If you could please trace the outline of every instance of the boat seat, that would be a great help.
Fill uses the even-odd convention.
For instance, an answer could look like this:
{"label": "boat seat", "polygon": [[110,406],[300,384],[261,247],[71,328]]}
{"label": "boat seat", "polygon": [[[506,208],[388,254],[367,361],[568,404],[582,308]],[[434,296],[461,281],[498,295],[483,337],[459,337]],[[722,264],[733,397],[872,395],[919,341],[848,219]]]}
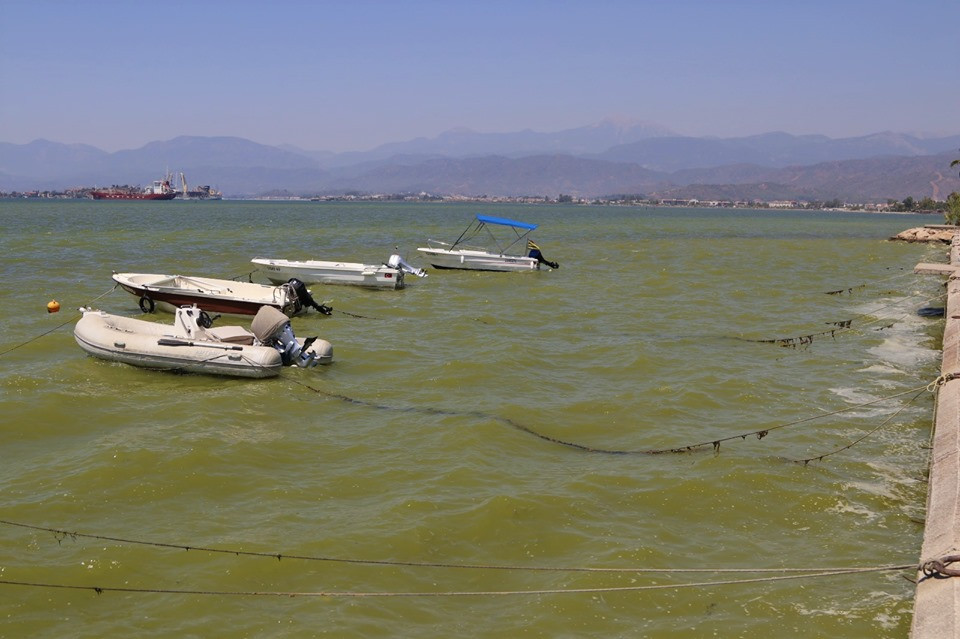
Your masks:
{"label": "boat seat", "polygon": [[207,329],[206,332],[213,338],[222,342],[244,345],[253,345],[255,337],[253,333],[240,326],[225,326]]}

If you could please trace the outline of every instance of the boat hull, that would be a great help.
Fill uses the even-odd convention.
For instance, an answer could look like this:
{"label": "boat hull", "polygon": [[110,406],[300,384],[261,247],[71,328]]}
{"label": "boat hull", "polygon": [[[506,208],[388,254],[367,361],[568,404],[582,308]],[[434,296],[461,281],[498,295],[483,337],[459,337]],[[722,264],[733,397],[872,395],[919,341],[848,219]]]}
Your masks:
{"label": "boat hull", "polygon": [[294,293],[286,288],[226,280],[158,274],[115,273],[112,278],[125,290],[140,299],[140,309],[149,312],[155,307],[172,313],[181,306],[194,304],[209,313],[255,315],[261,306],[272,306],[290,317],[301,311],[302,307]]}
{"label": "boat hull", "polygon": [[540,263],[536,258],[521,256],[504,255],[474,250],[462,249],[455,249],[451,250],[427,247],[422,247],[417,249],[434,268],[443,269],[511,272],[533,271],[540,269]]}
{"label": "boat hull", "polygon": [[[283,365],[279,352],[272,347],[191,340],[170,333],[172,327],[126,317],[112,315],[99,311],[86,311],[74,329],[75,340],[83,350],[94,357],[149,369],[251,378],[265,378],[280,375]],[[171,342],[165,346],[162,341]]]}
{"label": "boat hull", "polygon": [[171,200],[176,197],[177,193],[131,193],[104,191],[91,191],[90,196],[96,200]]}
{"label": "boat hull", "polygon": [[400,289],[404,287],[404,274],[402,270],[383,265],[313,260],[302,261],[256,258],[250,261],[259,266],[269,280],[274,283],[286,282],[293,277],[307,284],[349,285],[382,289]]}

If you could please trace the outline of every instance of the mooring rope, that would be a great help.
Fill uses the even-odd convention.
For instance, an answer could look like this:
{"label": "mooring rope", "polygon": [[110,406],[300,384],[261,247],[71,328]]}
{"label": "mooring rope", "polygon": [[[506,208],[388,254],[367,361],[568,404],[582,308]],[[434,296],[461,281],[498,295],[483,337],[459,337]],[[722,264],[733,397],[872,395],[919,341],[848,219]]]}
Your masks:
{"label": "mooring rope", "polygon": [[885,278],[869,283],[863,283],[850,287],[829,291],[823,292],[828,295],[835,295],[848,294],[852,295],[853,291],[866,289],[870,284],[874,285],[897,279],[902,279],[911,276],[917,275],[911,271],[906,271],[902,266],[899,272]]}
{"label": "mooring rope", "polygon": [[596,447],[561,439],[541,433],[512,419],[480,411],[464,411],[412,406],[403,408],[377,403],[323,390],[292,378],[288,381],[321,395],[353,404],[384,410],[444,416],[463,416],[494,420],[500,422],[545,441],[585,452],[612,455],[658,455],[670,453],[685,453],[712,446],[715,453],[719,453],[721,443],[736,440],[744,440],[752,435],[761,440],[773,431],[821,419],[868,406],[916,392],[919,396],[924,390],[930,391],[936,386],[943,383],[943,376],[931,383],[858,404],[800,419],[790,422],[748,432],[676,447],[657,449],[609,449]]}
{"label": "mooring rope", "polygon": [[281,597],[371,598],[378,597],[484,597],[605,593],[687,589],[719,586],[767,583],[792,580],[831,577],[835,576],[916,569],[914,564],[862,568],[733,580],[720,580],[678,584],[657,584],[634,586],[616,586],[608,587],[481,591],[288,591],[230,591],[96,586],[23,581],[3,579],[0,584],[6,585],[93,591],[98,594],[109,592],[151,594],[206,595],[212,596]]}
{"label": "mooring rope", "polygon": [[[75,322],[82,317],[82,313],[74,315],[69,319],[58,325],[8,349],[0,352],[0,357],[29,344],[49,334],[54,332],[67,325]],[[84,305],[88,307],[92,305],[92,303],[97,301],[113,291],[120,285],[116,284],[111,288],[100,295],[94,298]]]}
{"label": "mooring rope", "polygon": [[925,387],[907,401],[908,402],[886,419],[878,426],[847,445],[833,451],[809,458],[793,460],[792,461],[806,465],[815,460],[820,461],[829,456],[842,452],[851,448],[869,437],[880,430],[913,403],[920,395],[929,390],[929,387]]}
{"label": "mooring rope", "polygon": [[76,314],[66,321],[38,335],[1,352],[0,353],[0,357],[29,344],[49,334],[54,332],[67,325],[76,322],[83,314]]}
{"label": "mooring rope", "polygon": [[932,461],[932,454],[936,432],[936,426],[938,418],[939,400],[939,394],[942,387],[946,382],[956,378],[955,374],[942,375],[932,383],[933,389],[929,385],[927,390],[933,392],[934,396],[933,401],[933,410],[931,414],[931,421],[927,445],[927,449],[931,451],[927,461],[927,472],[929,472],[930,465]]}
{"label": "mooring rope", "polygon": [[960,562],[960,555],[948,555],[938,559],[927,561],[921,564],[920,571],[924,574],[925,578],[933,578],[956,577],[960,576],[960,570],[953,568],[947,568],[948,565],[956,562]]}
{"label": "mooring rope", "polygon": [[352,313],[345,311],[337,309],[332,309],[336,312],[341,313],[348,316],[356,318],[378,320],[382,320],[382,318],[366,316]]}
{"label": "mooring rope", "polygon": [[828,295],[840,295],[845,293],[851,296],[854,290],[861,290],[866,288],[867,284],[864,283],[859,285],[847,288],[839,289],[831,291],[825,291],[824,293]]}
{"label": "mooring rope", "polygon": [[394,567],[530,572],[640,573],[792,573],[825,572],[856,570],[856,567],[846,566],[835,567],[719,568],[704,567],[690,568],[599,567],[490,564],[367,559],[312,555],[302,555],[279,552],[265,552],[206,547],[200,545],[150,541],[95,534],[88,534],[0,519],[0,524],[53,534],[59,544],[66,538],[74,539],[81,538],[132,545],[139,545],[159,548],[222,554],[247,557],[352,564]]}
{"label": "mooring rope", "polygon": [[[762,339],[737,338],[746,341],[756,343],[771,343],[786,347],[808,346],[813,343],[814,338],[828,336],[835,338],[839,334],[849,331],[856,330],[851,324],[858,322],[863,318],[872,316],[879,312],[895,306],[914,298],[922,296],[919,294],[915,294],[874,310],[869,313],[865,313],[846,320],[826,322],[837,327],[836,328],[795,337]],[[895,318],[875,318],[865,322],[857,328],[867,327],[880,322],[892,322],[888,325],[877,330],[889,328],[898,321],[910,314],[904,313]],[[924,303],[943,299],[948,295],[945,293],[941,295],[925,298]]]}
{"label": "mooring rope", "polygon": [[119,287],[119,282],[112,287],[103,293],[96,297],[91,300],[84,306],[91,306],[93,302],[95,302],[104,297],[115,290]]}
{"label": "mooring rope", "polygon": [[254,269],[247,273],[243,273],[226,279],[233,281],[242,281],[241,278],[245,278],[249,283],[253,283],[252,276],[254,273],[259,272],[260,269]]}

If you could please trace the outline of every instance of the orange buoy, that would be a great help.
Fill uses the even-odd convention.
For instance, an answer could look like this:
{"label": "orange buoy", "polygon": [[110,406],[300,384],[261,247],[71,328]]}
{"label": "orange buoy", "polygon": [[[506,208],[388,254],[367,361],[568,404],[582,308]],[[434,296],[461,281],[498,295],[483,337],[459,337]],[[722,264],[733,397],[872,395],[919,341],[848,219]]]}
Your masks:
{"label": "orange buoy", "polygon": [[60,309],[60,303],[55,300],[51,300],[47,305],[48,313],[57,313]]}

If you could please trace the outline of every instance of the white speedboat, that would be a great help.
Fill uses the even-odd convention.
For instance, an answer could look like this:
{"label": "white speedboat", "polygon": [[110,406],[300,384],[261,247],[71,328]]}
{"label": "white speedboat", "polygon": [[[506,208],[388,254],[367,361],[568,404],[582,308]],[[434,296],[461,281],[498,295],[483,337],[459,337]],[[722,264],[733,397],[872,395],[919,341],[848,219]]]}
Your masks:
{"label": "white speedboat", "polygon": [[[559,268],[558,264],[545,259],[537,245],[527,237],[538,225],[509,219],[478,214],[475,219],[453,244],[428,239],[428,246],[417,248],[434,268],[491,271],[528,271],[539,270],[542,264],[554,269]],[[508,241],[499,239],[489,230],[489,225],[509,227],[515,235]],[[472,246],[467,242],[475,242],[484,230],[488,233],[482,237],[487,243],[484,247]]]}
{"label": "white speedboat", "polygon": [[81,307],[82,317],[74,328],[74,336],[80,347],[89,354],[99,358],[151,369],[257,378],[277,376],[284,365],[297,365],[305,368],[332,361],[333,353],[331,343],[316,338],[298,339],[293,333],[288,317],[275,308],[263,306],[254,318],[249,331],[241,326],[212,327],[213,319],[196,305],[177,309],[173,325],[157,323]]}
{"label": "white speedboat", "polygon": [[307,284],[343,284],[376,288],[399,289],[405,287],[404,274],[407,273],[426,278],[427,273],[406,263],[399,255],[394,254],[383,264],[366,264],[362,263],[313,260],[300,261],[264,258],[255,258],[250,261],[261,267],[268,279],[274,283],[285,282],[294,277]]}
{"label": "white speedboat", "polygon": [[270,306],[291,317],[310,306],[329,315],[330,308],[315,303],[304,285],[285,280],[277,286],[212,278],[177,275],[138,273],[114,273],[112,277],[123,289],[139,298],[139,306],[143,312],[153,312],[157,307],[172,313],[182,306],[195,304],[207,312],[216,313],[255,315],[262,306]]}

